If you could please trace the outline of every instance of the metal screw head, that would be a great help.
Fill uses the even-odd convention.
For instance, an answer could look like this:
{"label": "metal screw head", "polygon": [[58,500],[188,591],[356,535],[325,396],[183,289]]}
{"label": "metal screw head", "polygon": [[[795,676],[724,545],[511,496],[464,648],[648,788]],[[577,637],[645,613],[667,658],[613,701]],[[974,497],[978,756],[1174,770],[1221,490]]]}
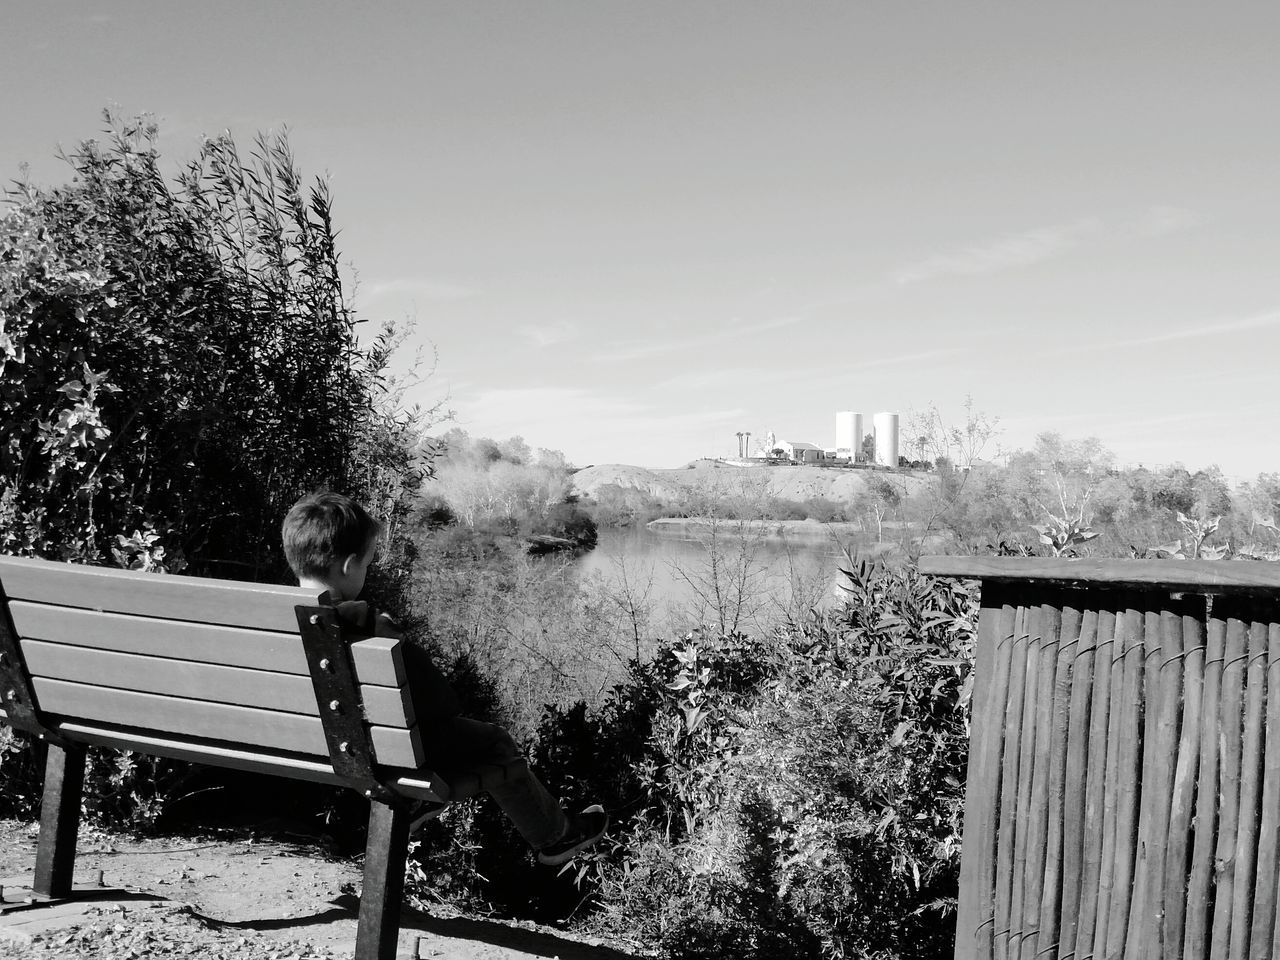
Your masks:
{"label": "metal screw head", "polygon": [[320,669],[327,671],[331,670],[331,661],[327,658],[322,658],[319,662]]}
{"label": "metal screw head", "polygon": [[7,699],[11,701],[16,701],[16,691],[13,689],[9,689],[6,694]]}
{"label": "metal screw head", "polygon": [[349,742],[343,741],[338,744],[338,748],[341,753],[345,753],[349,752]]}
{"label": "metal screw head", "polygon": [[336,712],[341,712],[341,705],[338,700],[334,699],[329,702],[329,707],[331,711]]}
{"label": "metal screw head", "polygon": [[318,625],[320,622],[320,618],[318,614],[314,614],[309,617],[310,624],[314,625]]}
{"label": "metal screw head", "polygon": [[371,797],[372,795],[372,790],[367,788],[364,792],[364,793],[366,797]]}

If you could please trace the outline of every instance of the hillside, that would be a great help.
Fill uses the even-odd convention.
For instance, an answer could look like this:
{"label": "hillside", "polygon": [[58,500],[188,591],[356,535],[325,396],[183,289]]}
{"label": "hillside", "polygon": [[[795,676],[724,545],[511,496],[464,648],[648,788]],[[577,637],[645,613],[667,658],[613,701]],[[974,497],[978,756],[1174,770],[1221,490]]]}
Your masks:
{"label": "hillside", "polygon": [[740,466],[713,460],[697,460],[683,468],[667,469],[652,469],[629,465],[613,464],[591,466],[574,473],[571,479],[573,493],[592,498],[601,486],[611,484],[640,490],[664,502],[675,502],[689,489],[716,484],[729,486],[765,484],[771,496],[798,501],[820,496],[839,503],[849,502],[865,491],[869,481],[876,477],[888,477],[896,485],[904,486],[907,494],[913,494],[929,482],[927,476],[808,466]]}

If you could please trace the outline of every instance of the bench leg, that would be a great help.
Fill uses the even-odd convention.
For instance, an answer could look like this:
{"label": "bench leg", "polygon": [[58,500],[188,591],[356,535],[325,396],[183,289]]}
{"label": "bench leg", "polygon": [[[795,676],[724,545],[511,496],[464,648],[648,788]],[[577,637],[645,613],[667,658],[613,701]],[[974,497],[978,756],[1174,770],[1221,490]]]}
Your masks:
{"label": "bench leg", "polygon": [[48,744],[33,892],[40,897],[58,898],[70,896],[71,891],[85,767],[85,746],[76,744],[63,746]]}
{"label": "bench leg", "polygon": [[363,882],[358,921],[355,960],[394,960],[396,954],[409,830],[409,814],[402,804],[391,805],[374,800],[371,804],[366,847]]}

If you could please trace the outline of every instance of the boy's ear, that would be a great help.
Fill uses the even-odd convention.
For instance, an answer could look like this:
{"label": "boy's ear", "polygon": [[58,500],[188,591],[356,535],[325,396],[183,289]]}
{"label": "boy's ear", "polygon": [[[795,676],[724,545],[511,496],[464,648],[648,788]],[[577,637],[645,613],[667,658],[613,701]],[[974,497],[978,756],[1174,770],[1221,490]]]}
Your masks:
{"label": "boy's ear", "polygon": [[341,572],[345,577],[350,575],[354,566],[360,562],[361,558],[358,554],[348,554],[341,563]]}

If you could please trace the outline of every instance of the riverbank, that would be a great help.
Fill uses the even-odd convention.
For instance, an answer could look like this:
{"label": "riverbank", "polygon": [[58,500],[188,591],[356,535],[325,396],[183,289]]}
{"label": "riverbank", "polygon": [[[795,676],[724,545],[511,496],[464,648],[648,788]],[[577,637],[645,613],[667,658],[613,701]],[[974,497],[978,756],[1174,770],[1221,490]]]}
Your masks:
{"label": "riverbank", "polygon": [[709,532],[717,524],[721,532],[735,535],[740,534],[761,535],[768,538],[783,539],[796,538],[810,541],[825,540],[841,546],[850,545],[867,537],[861,523],[834,521],[824,523],[813,519],[795,520],[716,520],[698,517],[660,518],[651,521],[645,526],[656,534],[695,536]]}

